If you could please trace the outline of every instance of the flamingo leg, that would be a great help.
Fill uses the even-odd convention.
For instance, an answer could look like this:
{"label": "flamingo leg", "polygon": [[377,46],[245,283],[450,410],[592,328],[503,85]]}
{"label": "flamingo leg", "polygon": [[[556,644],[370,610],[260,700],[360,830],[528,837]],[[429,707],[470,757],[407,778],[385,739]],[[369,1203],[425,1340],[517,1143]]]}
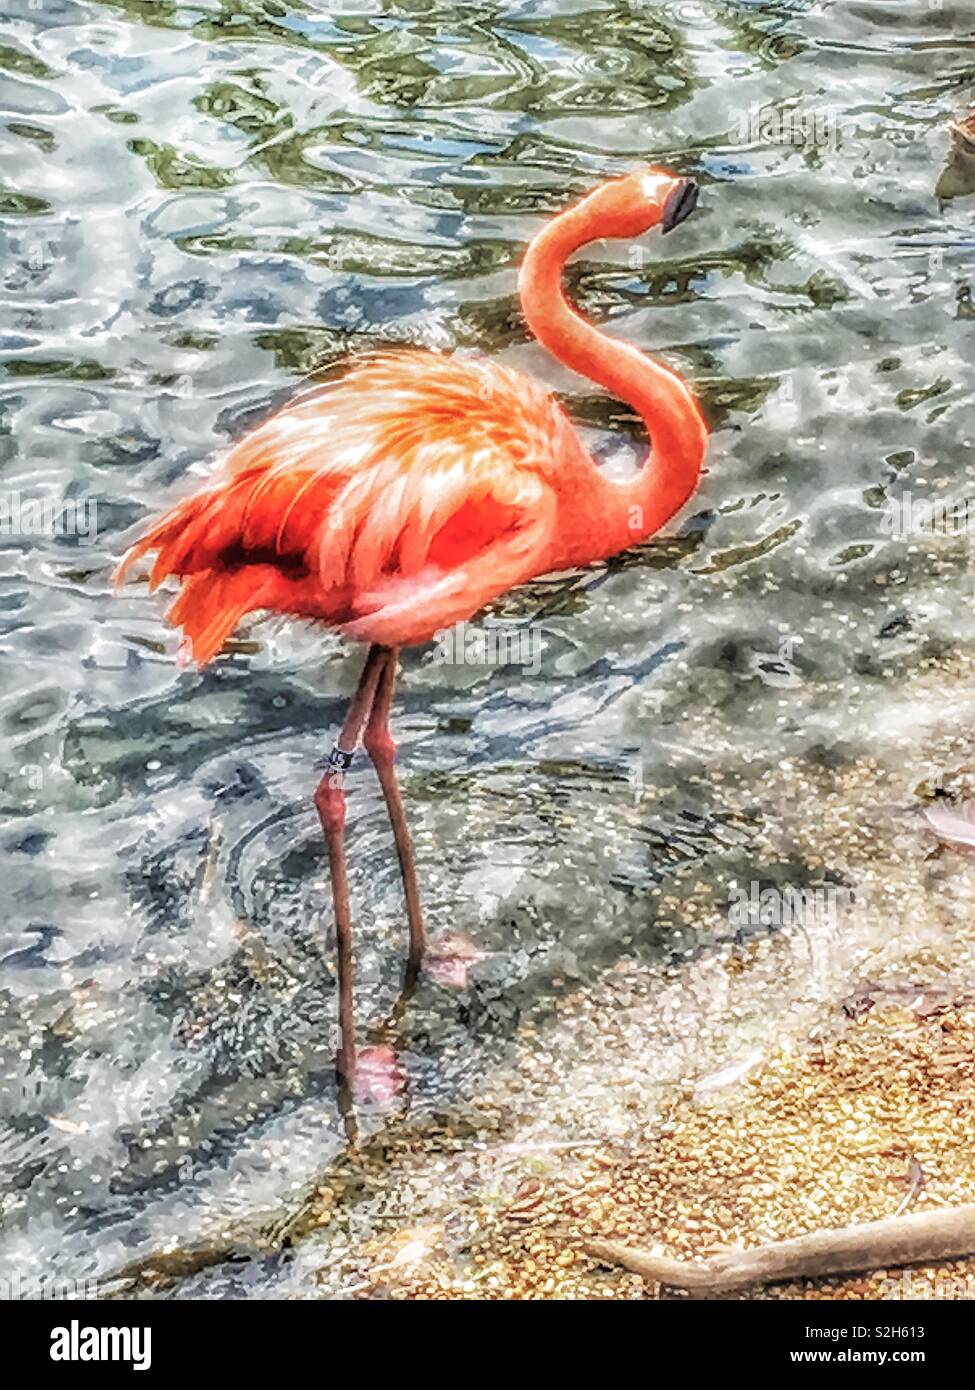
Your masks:
{"label": "flamingo leg", "polygon": [[419,895],[413,849],[404,805],[395,767],[396,747],[389,728],[389,719],[397,672],[397,648],[391,648],[380,675],[375,697],[363,738],[363,744],[374,766],[385,800],[399,860],[405,896],[409,933],[409,944],[407,962],[407,984],[416,980],[427,946],[426,930]]}
{"label": "flamingo leg", "polygon": [[345,1082],[351,1086],[355,1076],[356,1060],[353,990],[352,928],[345,842],[346,801],[345,776],[376,698],[379,681],[394,655],[388,648],[372,645],[369,650],[357,690],[350,704],[341,730],[314,798],[320,818],[329,856],[332,898],[335,915],[339,994],[340,1049],[337,1058],[337,1067]]}

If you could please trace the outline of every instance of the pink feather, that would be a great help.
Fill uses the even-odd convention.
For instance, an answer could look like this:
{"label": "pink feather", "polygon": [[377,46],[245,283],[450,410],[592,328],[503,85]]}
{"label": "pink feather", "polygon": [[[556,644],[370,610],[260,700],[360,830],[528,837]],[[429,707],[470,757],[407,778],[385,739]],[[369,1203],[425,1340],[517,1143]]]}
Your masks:
{"label": "pink feather", "polygon": [[944,840],[975,846],[975,802],[965,802],[956,807],[945,807],[935,804],[924,808],[925,817],[932,829]]}

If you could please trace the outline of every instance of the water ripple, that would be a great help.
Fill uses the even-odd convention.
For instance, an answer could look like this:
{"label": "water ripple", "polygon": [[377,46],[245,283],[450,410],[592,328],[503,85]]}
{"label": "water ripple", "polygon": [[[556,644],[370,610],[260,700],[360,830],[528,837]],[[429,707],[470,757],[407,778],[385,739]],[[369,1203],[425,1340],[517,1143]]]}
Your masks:
{"label": "water ripple", "polygon": [[[396,1013],[405,923],[381,797],[366,765],[352,777],[350,841],[362,1025],[402,1050],[414,1079],[403,1125],[460,1109],[506,1069],[524,1027],[545,1031],[562,987],[589,989],[622,960],[676,964],[728,938],[725,894],[736,877],[823,874],[835,852],[807,841],[828,779],[869,761],[898,805],[927,772],[928,752],[896,743],[883,713],[895,700],[901,729],[920,719],[911,690],[971,650],[971,585],[963,542],[890,536],[880,518],[900,494],[962,496],[972,483],[970,182],[940,206],[933,196],[953,117],[975,72],[970,14],[963,4],[646,3],[240,0],[7,0],[1,49],[9,158],[0,190],[0,455],[5,495],[96,499],[97,536],[0,535],[0,800],[6,816],[0,846],[10,906],[0,938],[4,1266],[110,1270],[173,1241],[204,1244],[287,1206],[343,1145],[332,1073],[335,986],[324,852],[310,795],[356,672],[332,635],[298,625],[253,622],[211,672],[179,675],[159,595],[110,589],[112,561],[138,525],[204,477],[208,459],[307,378],[325,375],[348,352],[404,341],[489,353],[540,376],[578,418],[606,466],[633,468],[645,447],[629,408],[594,392],[528,341],[515,296],[515,268],[528,237],[569,197],[640,160],[667,160],[702,180],[702,209],[672,243],[588,248],[567,275],[572,296],[615,335],[656,349],[694,382],[716,434],[701,491],[668,535],[588,572],[544,579],[503,600],[497,614],[535,624],[545,643],[539,670],[435,665],[427,653],[407,653],[398,707],[403,774],[433,933],[462,932],[485,957],[458,994],[429,981]],[[807,794],[773,792],[783,764]]]}

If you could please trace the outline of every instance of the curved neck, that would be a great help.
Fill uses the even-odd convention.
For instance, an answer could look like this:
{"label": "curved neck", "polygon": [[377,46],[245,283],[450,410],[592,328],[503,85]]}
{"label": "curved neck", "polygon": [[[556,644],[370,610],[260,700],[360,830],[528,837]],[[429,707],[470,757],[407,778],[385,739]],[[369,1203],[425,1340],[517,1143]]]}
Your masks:
{"label": "curved neck", "polygon": [[677,374],[630,345],[605,335],[585,320],[566,300],[561,284],[565,262],[573,252],[601,235],[598,216],[584,201],[552,220],[530,243],[518,278],[523,313],[535,337],[559,360],[632,406],[642,417],[653,449],[638,478],[623,484],[608,484],[620,513],[615,519],[620,535],[612,535],[617,551],[657,531],[684,503],[696,487],[706,447],[707,430],[695,399]]}

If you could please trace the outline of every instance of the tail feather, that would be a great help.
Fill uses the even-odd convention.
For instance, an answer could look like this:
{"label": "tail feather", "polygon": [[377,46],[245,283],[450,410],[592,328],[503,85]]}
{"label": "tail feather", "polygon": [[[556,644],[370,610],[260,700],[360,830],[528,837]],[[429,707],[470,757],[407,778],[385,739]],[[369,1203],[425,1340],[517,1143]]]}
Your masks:
{"label": "tail feather", "polygon": [[[150,578],[150,589],[155,590],[169,573],[185,572],[172,563],[185,542],[190,546],[206,532],[201,525],[202,516],[207,511],[214,496],[213,491],[190,497],[171,510],[134,545],[127,551],[115,571],[114,584],[119,587],[125,580],[132,566],[152,550],[160,551]],[[164,554],[168,557],[164,564],[160,563]]]}
{"label": "tail feather", "polygon": [[115,583],[121,583],[134,563],[152,550],[158,551],[150,576],[150,589],[154,591],[167,576],[185,576],[217,567],[234,551],[281,555],[301,561],[314,545],[317,554],[318,533],[336,491],[333,479],[316,477],[314,473],[278,477],[251,471],[224,485],[194,495],[171,510],[126,554],[116,572]]}
{"label": "tail feather", "polygon": [[188,575],[214,567],[223,555],[240,542],[242,508],[254,480],[249,478],[240,478],[225,487],[210,490],[189,499],[169,514],[170,524],[163,535],[158,535],[153,544],[159,548],[150,579],[150,588],[154,589],[169,575]]}
{"label": "tail feather", "polygon": [[184,579],[181,592],[167,613],[167,620],[174,626],[183,628],[185,653],[201,668],[218,654],[245,613],[269,605],[280,577],[271,565],[248,565],[235,570],[211,570],[198,572]]}
{"label": "tail feather", "polygon": [[316,516],[297,516],[293,522],[287,507],[295,488],[293,478],[290,487],[252,471],[186,499],[164,516],[125,554],[115,573],[115,584],[120,584],[135,563],[151,551],[157,552],[150,576],[150,589],[155,589],[170,575],[181,580],[181,591],[167,613],[169,623],[184,630],[183,655],[202,667],[218,654],[244,613],[271,605],[290,581],[265,557],[281,554],[287,544],[292,560],[301,559],[300,545],[309,543]]}
{"label": "tail feather", "polygon": [[385,640],[391,645],[418,639],[467,614],[532,573],[553,553],[558,507],[555,465],[570,426],[544,391],[504,368],[477,366],[427,353],[402,353],[354,370],[335,387],[272,416],[233,447],[224,462],[219,478],[163,516],[130,550],[116,570],[120,583],[138,560],[155,552],[149,583],[154,590],[167,576],[179,580],[182,590],[167,616],[186,633],[186,645],[200,665],[217,654],[243,613],[263,607],[322,620],[361,640]]}
{"label": "tail feather", "polygon": [[167,620],[184,631],[183,655],[201,667],[217,656],[244,613],[268,605],[282,577],[274,567],[265,563],[219,566],[219,557],[239,540],[240,503],[245,493],[233,484],[226,488],[209,490],[177,505],[126,553],[115,572],[115,584],[120,585],[133,565],[150,551],[158,551],[149,582],[153,590],[170,574],[182,580],[182,589],[167,613]]}

